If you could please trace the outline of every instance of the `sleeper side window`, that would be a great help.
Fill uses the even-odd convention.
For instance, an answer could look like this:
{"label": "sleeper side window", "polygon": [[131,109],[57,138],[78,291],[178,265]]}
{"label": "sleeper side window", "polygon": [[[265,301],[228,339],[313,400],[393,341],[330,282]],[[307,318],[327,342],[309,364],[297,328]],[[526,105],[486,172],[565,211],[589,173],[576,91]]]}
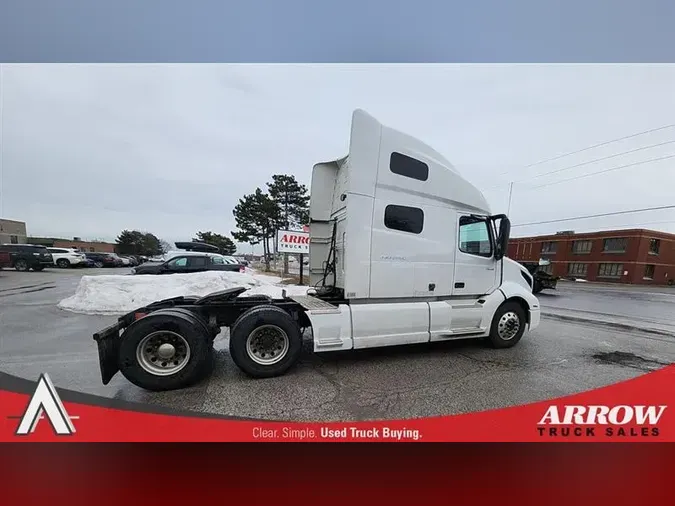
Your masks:
{"label": "sleeper side window", "polygon": [[459,229],[459,250],[465,253],[479,256],[488,257],[492,257],[492,243],[487,222],[482,219],[469,216],[464,216],[460,218]]}
{"label": "sleeper side window", "polygon": [[390,156],[390,169],[392,173],[402,176],[420,181],[427,181],[429,176],[429,168],[427,164],[419,160],[397,152],[393,152]]}
{"label": "sleeper side window", "polygon": [[424,214],[423,210],[415,207],[402,206],[398,205],[387,205],[384,214],[384,223],[387,228],[404,232],[415,234],[421,234],[424,224]]}

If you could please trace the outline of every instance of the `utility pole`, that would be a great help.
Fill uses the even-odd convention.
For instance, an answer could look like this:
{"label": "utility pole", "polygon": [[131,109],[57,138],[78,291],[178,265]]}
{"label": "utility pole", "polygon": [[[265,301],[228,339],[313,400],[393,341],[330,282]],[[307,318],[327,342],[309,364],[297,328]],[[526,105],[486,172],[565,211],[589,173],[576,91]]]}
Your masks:
{"label": "utility pole", "polygon": [[507,216],[511,215],[510,214],[511,205],[513,188],[514,183],[512,182],[511,181],[509,188],[508,208],[507,212]]}

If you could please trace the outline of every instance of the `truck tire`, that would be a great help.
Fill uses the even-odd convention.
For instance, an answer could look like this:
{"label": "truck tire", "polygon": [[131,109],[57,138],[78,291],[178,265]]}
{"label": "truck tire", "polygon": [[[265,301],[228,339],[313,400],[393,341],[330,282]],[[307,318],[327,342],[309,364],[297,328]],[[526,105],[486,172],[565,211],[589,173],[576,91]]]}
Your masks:
{"label": "truck tire", "polygon": [[498,308],[493,318],[489,335],[488,340],[492,347],[500,349],[513,347],[519,342],[525,330],[526,324],[526,315],[521,305],[516,302],[511,302],[507,301]]}
{"label": "truck tire", "polygon": [[56,266],[62,269],[65,269],[70,267],[70,263],[68,259],[62,258],[63,259],[58,259],[56,263]]}
{"label": "truck tire", "polygon": [[21,272],[25,272],[29,270],[29,268],[28,264],[25,260],[21,259],[19,259],[15,261],[14,266],[15,270]]}
{"label": "truck tire", "polygon": [[533,294],[537,294],[541,292],[543,289],[541,282],[535,279],[533,283],[533,288],[532,292]]}
{"label": "truck tire", "polygon": [[155,312],[137,321],[127,328],[123,334],[118,357],[120,371],[127,380],[143,389],[153,391],[164,391],[181,389],[192,385],[204,378],[211,371],[213,364],[213,349],[207,325],[197,316],[189,312],[176,309],[163,309]]}
{"label": "truck tire", "polygon": [[231,328],[230,337],[230,354],[236,365],[245,373],[254,378],[268,378],[283,375],[298,361],[302,348],[302,335],[297,324],[289,314],[280,308],[269,305],[262,305],[249,310],[241,315]]}

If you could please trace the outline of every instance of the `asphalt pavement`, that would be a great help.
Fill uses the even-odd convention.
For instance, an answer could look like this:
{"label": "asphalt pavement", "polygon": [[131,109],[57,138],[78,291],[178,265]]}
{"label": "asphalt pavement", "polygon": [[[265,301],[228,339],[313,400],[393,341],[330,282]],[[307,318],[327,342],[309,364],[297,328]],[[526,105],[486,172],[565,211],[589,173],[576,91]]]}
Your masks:
{"label": "asphalt pavement", "polygon": [[571,282],[561,281],[556,290],[545,290],[538,295],[543,310],[551,316],[616,323],[625,326],[675,335],[675,287],[639,285],[633,286]]}
{"label": "asphalt pavement", "polygon": [[[82,274],[127,273],[125,269],[62,270],[52,269],[40,273],[0,271],[0,370],[35,381],[41,372],[48,372],[57,387],[174,408],[241,416],[294,420],[347,420],[418,417],[467,412],[530,403],[615,383],[675,362],[675,334],[672,308],[675,301],[675,288],[606,286],[565,282],[554,292],[544,292],[539,296],[545,315],[539,328],[526,336],[514,349],[494,350],[476,340],[325,354],[312,354],[309,339],[299,365],[283,377],[252,381],[237,370],[227,352],[228,339],[226,330],[216,340],[216,366],[212,376],[195,387],[175,392],[150,393],[133,386],[118,374],[107,387],[101,384],[93,333],[115,321],[115,316],[80,315],[57,309],[56,303],[73,294]],[[647,322],[652,328],[639,330]]]}

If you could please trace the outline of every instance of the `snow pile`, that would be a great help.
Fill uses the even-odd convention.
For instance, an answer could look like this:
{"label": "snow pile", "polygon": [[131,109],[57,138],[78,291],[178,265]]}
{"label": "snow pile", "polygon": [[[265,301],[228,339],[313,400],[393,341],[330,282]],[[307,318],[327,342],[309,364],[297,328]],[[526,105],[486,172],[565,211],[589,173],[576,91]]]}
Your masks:
{"label": "snow pile", "polygon": [[279,284],[282,279],[271,276],[218,271],[208,271],[194,274],[153,275],[113,275],[83,276],[74,295],[62,300],[57,306],[62,309],[85,314],[122,314],[159,300],[179,296],[203,296],[214,292],[236,287],[243,287],[249,289],[241,296],[254,295],[267,295],[280,299],[285,288],[287,295],[305,295],[308,287],[304,286]]}

